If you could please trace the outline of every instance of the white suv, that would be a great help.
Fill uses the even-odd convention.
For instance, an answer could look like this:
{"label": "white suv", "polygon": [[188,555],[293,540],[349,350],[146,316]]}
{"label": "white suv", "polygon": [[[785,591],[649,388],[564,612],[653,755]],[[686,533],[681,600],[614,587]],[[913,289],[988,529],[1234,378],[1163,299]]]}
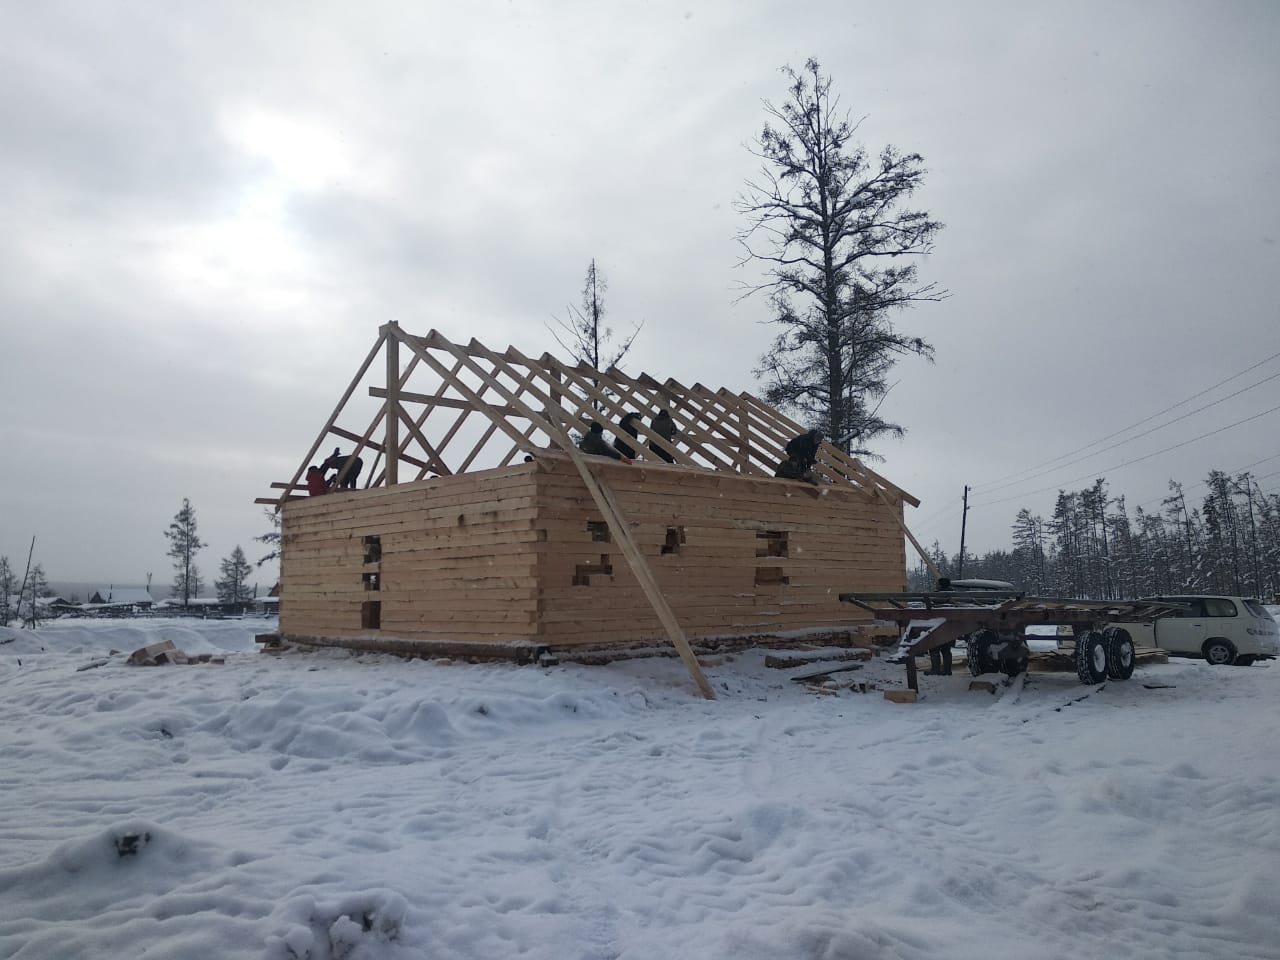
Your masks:
{"label": "white suv", "polygon": [[1198,596],[1163,596],[1155,599],[1183,605],[1183,609],[1148,624],[1116,624],[1128,629],[1136,643],[1158,647],[1174,655],[1201,658],[1214,665],[1231,664],[1246,666],[1263,659],[1273,659],[1280,655],[1280,631],[1269,612],[1257,600],[1240,597]]}

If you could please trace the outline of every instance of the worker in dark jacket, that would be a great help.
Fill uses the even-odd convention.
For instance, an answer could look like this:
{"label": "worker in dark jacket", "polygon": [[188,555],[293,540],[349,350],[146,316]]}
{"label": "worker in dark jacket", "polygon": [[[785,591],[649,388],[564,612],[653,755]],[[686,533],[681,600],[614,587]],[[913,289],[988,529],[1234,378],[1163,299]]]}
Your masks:
{"label": "worker in dark jacket", "polygon": [[805,433],[795,437],[787,442],[785,450],[788,456],[800,464],[803,469],[811,469],[817,461],[817,453],[824,436],[818,429],[811,429]]}
{"label": "worker in dark jacket", "polygon": [[620,433],[615,433],[613,446],[622,456],[634,458],[636,454],[635,448],[621,438],[623,432],[634,440],[638,434],[636,423],[642,416],[636,412],[627,412],[619,422]]}
{"label": "worker in dark jacket", "polygon": [[340,452],[340,448],[335,447],[333,454],[324,461],[320,468],[322,472],[327,474],[330,469],[336,471],[334,476],[329,479],[330,487],[336,489],[355,489],[357,485],[357,480],[363,465],[362,460],[353,454],[349,455],[344,455]]}
{"label": "worker in dark jacket", "polygon": [[[651,429],[669,443],[673,443],[676,432],[676,427],[670,413],[664,408],[657,413],[651,420]],[[669,463],[674,463],[674,456],[665,450],[661,449],[651,442],[648,447],[654,454]]]}
{"label": "worker in dark jacket", "polygon": [[775,477],[780,478],[804,481],[816,485],[819,481],[813,471],[804,467],[793,457],[789,456],[780,462],[775,473]]}
{"label": "worker in dark jacket", "polygon": [[632,462],[631,458],[625,456],[615,449],[604,439],[603,428],[601,424],[593,421],[588,429],[578,444],[579,448],[584,452],[592,455],[605,456],[628,463]]}

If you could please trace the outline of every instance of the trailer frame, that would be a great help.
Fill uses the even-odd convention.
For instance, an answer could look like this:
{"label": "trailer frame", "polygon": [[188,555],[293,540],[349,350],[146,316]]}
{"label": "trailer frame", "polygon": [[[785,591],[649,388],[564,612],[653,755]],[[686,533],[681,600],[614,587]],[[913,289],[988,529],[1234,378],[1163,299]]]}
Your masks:
{"label": "trailer frame", "polygon": [[1030,596],[1015,590],[941,590],[925,592],[883,593],[841,593],[838,598],[866,610],[878,620],[892,622],[899,627],[898,655],[905,658],[908,688],[919,691],[915,658],[959,639],[966,639],[971,676],[1000,671],[1011,678],[1026,671],[1030,654],[1025,631],[1031,625],[1069,626],[1072,631],[1073,659],[1080,682],[1093,685],[1109,679],[1128,680],[1134,669],[1135,650],[1131,634],[1122,627],[1110,626],[1114,622],[1148,622],[1182,609],[1186,605],[1157,599],[1105,600]]}

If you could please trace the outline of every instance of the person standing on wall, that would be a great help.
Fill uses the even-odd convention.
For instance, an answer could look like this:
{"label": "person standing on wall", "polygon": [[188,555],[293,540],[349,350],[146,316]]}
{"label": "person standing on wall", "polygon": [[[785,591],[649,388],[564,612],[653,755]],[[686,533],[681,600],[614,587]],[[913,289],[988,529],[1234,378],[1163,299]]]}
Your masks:
{"label": "person standing on wall", "polygon": [[[676,426],[669,412],[664,407],[651,419],[651,429],[669,443],[673,445],[676,432]],[[663,460],[669,463],[674,463],[674,456],[650,442],[649,450]]]}

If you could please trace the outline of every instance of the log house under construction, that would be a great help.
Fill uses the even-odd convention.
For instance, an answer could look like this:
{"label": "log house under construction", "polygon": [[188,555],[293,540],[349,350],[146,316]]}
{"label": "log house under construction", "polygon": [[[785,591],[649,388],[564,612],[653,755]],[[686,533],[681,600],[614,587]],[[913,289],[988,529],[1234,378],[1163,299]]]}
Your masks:
{"label": "log house under construction", "polygon": [[[819,486],[772,476],[787,440],[805,429],[753,396],[564,364],[547,355],[532,360],[513,348],[497,353],[476,342],[458,346],[437,332],[415,337],[388,323],[290,481],[271,484],[280,493],[257,501],[277,506],[281,517],[280,637],[287,641],[358,648],[531,658],[537,651],[670,641],[705,696],[713,696],[687,641],[847,628],[861,614],[837,598],[844,591],[892,591],[905,589],[905,544],[904,505],[919,501],[826,442],[819,451]],[[627,411],[639,412],[634,464],[581,453],[575,438],[594,420],[610,432]],[[334,442],[363,463],[355,487],[307,498],[304,474]],[[665,408],[678,426],[672,443],[650,428],[651,417]],[[372,420],[362,432],[349,428],[362,400]]]}

